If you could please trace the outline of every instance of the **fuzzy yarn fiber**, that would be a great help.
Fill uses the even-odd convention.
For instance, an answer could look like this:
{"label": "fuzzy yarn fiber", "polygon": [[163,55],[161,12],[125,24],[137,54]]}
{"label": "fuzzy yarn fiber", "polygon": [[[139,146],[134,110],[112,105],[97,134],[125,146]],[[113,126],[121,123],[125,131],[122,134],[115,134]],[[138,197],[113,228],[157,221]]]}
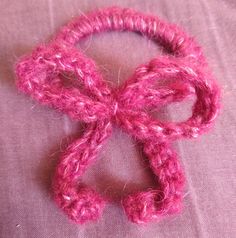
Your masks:
{"label": "fuzzy yarn fiber", "polygon": [[[184,176],[176,154],[169,145],[172,141],[182,138],[194,138],[207,131],[211,126],[219,110],[219,90],[208,67],[201,49],[194,40],[175,25],[169,24],[156,17],[143,14],[130,9],[112,7],[78,17],[61,29],[57,35],[47,44],[40,45],[29,55],[22,57],[16,65],[17,85],[20,90],[42,103],[53,107],[67,114],[74,119],[86,123],[86,128],[83,135],[70,144],[61,158],[56,170],[52,184],[55,201],[64,212],[74,221],[80,224],[90,220],[96,220],[101,215],[107,200],[90,188],[80,184],[80,178],[96,158],[104,142],[112,132],[112,124],[117,125],[143,145],[144,152],[150,164],[150,168],[156,177],[157,183],[157,188],[131,194],[124,198],[121,203],[129,220],[136,223],[145,223],[155,219],[159,220],[168,215],[180,211],[183,194]],[[140,33],[158,43],[171,53],[167,56],[156,57],[149,62],[138,67],[130,78],[122,86],[112,90],[103,79],[101,74],[93,61],[81,53],[75,46],[79,40],[91,34],[111,30],[122,31],[126,30]],[[182,100],[190,95],[195,95],[196,100],[193,106],[190,118],[182,122],[164,122],[156,120],[149,115],[148,111],[156,107]],[[73,75],[80,84],[80,87],[66,87],[59,76],[63,74]],[[158,81],[169,80],[168,85],[158,86]]]}

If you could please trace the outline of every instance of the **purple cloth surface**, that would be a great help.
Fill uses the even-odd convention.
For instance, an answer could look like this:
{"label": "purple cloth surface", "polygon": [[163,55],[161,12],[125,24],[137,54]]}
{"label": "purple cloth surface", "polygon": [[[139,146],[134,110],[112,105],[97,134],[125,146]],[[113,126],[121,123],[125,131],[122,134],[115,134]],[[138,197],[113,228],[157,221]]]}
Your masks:
{"label": "purple cloth surface", "polygon": [[[236,102],[235,85],[236,49],[235,45],[236,35],[236,2],[232,0],[178,0],[173,1],[113,0],[92,0],[84,1],[62,0],[11,0],[13,1],[1,0],[0,5],[0,157],[0,238],[40,238],[63,237],[67,238],[82,237],[120,237],[165,238],[172,237],[187,238],[191,237],[228,238],[235,237],[236,231],[235,197],[236,121]],[[13,66],[18,57],[32,50],[34,46],[50,38],[61,26],[69,21],[73,17],[97,8],[114,5],[129,7],[148,13],[154,14],[169,21],[180,25],[201,44],[211,67],[222,89],[222,110],[214,128],[210,133],[194,140],[178,140],[174,145],[178,153],[187,178],[183,212],[179,215],[170,217],[158,223],[150,223],[143,227],[128,222],[119,204],[120,198],[125,194],[152,186],[154,182],[148,166],[143,159],[141,150],[127,134],[116,128],[101,153],[97,161],[84,176],[83,181],[112,198],[114,202],[108,205],[99,221],[81,226],[71,223],[67,218],[56,206],[51,198],[50,183],[54,168],[61,152],[72,139],[80,136],[81,123],[73,122],[66,116],[39,104],[18,92],[14,84],[14,75]],[[114,32],[90,36],[78,45],[82,50],[96,61],[106,79],[114,86],[122,82],[132,73],[136,66],[163,52],[151,41],[129,32],[123,33]],[[183,102],[163,108],[155,115],[164,120],[181,120],[190,115],[191,102]]]}

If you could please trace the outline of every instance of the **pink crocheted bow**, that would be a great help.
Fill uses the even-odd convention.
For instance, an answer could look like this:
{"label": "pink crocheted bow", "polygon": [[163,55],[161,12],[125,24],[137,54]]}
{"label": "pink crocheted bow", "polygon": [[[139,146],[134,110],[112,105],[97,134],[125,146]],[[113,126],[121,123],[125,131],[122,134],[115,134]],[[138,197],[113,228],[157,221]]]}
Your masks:
{"label": "pink crocheted bow", "polygon": [[[112,125],[116,124],[142,144],[152,170],[157,179],[158,185],[156,189],[150,189],[130,195],[122,200],[122,204],[127,215],[130,220],[137,223],[145,223],[155,218],[159,219],[169,214],[178,212],[181,207],[182,193],[184,178],[180,165],[175,154],[169,145],[172,140],[187,137],[196,137],[208,129],[217,115],[219,104],[219,90],[207,68],[207,64],[201,50],[194,40],[186,35],[181,29],[174,25],[170,25],[156,17],[148,16],[129,9],[109,8],[76,19],[63,28],[55,38],[48,44],[37,47],[31,55],[23,57],[18,63],[16,69],[18,88],[44,104],[52,106],[66,113],[72,118],[86,123],[87,126],[82,137],[70,144],[63,155],[57,167],[53,182],[54,197],[56,202],[72,220],[78,223],[96,219],[101,215],[106,201],[95,191],[79,183],[79,179],[97,155],[103,143],[111,133]],[[168,57],[158,57],[145,64],[138,67],[130,78],[119,88],[112,90],[103,79],[94,62],[81,53],[75,46],[80,39],[93,33],[109,30],[128,30],[140,33],[158,42],[171,53]],[[191,94],[196,94],[196,99],[191,117],[183,122],[162,122],[152,118],[147,111],[158,106],[181,100]],[[60,75],[69,74],[74,76],[81,86],[67,87],[63,84]],[[158,86],[158,82],[164,80],[170,80],[169,85]]]}

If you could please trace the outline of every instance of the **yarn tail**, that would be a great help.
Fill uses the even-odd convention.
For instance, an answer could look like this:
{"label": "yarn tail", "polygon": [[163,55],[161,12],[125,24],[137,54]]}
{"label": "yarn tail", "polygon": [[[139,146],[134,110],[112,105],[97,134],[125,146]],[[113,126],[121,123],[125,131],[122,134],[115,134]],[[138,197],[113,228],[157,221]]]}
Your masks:
{"label": "yarn tail", "polygon": [[146,191],[130,195],[123,200],[123,206],[129,220],[138,224],[142,223],[146,223],[150,221],[155,219],[159,220],[169,214],[177,213],[181,210],[182,206],[182,192],[184,184],[184,176],[177,158],[176,154],[170,148],[166,142],[157,143],[149,142],[144,143],[144,150],[149,160],[150,166],[153,172],[157,178],[159,186],[158,189],[150,189]]}
{"label": "yarn tail", "polygon": [[103,211],[105,204],[105,200],[94,190],[78,183],[79,177],[83,175],[88,166],[94,161],[104,141],[111,134],[111,124],[108,122],[98,122],[94,123],[91,123],[82,137],[70,144],[61,159],[57,167],[53,181],[53,185],[54,199],[61,209],[75,222],[81,224],[90,220],[97,220]]}

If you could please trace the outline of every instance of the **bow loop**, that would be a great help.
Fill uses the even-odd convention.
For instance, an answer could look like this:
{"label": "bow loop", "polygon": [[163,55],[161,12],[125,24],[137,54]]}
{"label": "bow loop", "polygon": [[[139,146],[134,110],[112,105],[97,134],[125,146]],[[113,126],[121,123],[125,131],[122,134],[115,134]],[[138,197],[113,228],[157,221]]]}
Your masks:
{"label": "bow loop", "polygon": [[[120,117],[120,122],[127,131],[138,138],[153,137],[159,137],[176,139],[182,136],[189,137],[196,137],[209,128],[217,114],[218,113],[219,91],[211,77],[204,69],[197,64],[189,63],[186,58],[177,59],[172,57],[163,57],[152,60],[148,65],[139,67],[123,88],[121,93],[120,100],[127,107],[134,110],[126,116]],[[161,122],[150,117],[143,109],[148,108],[159,107],[165,104],[177,101],[181,101],[185,98],[194,94],[196,95],[196,100],[193,108],[193,112],[190,118],[183,122]],[[157,83],[165,80],[169,80],[169,85],[163,87],[157,86]]]}
{"label": "bow loop", "polygon": [[[26,93],[31,94],[32,97],[43,103],[56,108],[66,113],[73,118],[81,120],[85,122],[90,122],[100,120],[109,117],[110,111],[106,104],[106,103],[110,97],[111,91],[103,81],[101,76],[97,70],[93,61],[87,58],[78,51],[77,51],[72,48],[64,48],[63,45],[52,43],[46,46],[41,46],[35,49],[32,54],[21,59],[17,66],[16,71],[18,78],[18,87]],[[77,87],[66,87],[63,82],[60,76],[67,74],[73,75],[73,80],[80,83],[83,86]]]}

